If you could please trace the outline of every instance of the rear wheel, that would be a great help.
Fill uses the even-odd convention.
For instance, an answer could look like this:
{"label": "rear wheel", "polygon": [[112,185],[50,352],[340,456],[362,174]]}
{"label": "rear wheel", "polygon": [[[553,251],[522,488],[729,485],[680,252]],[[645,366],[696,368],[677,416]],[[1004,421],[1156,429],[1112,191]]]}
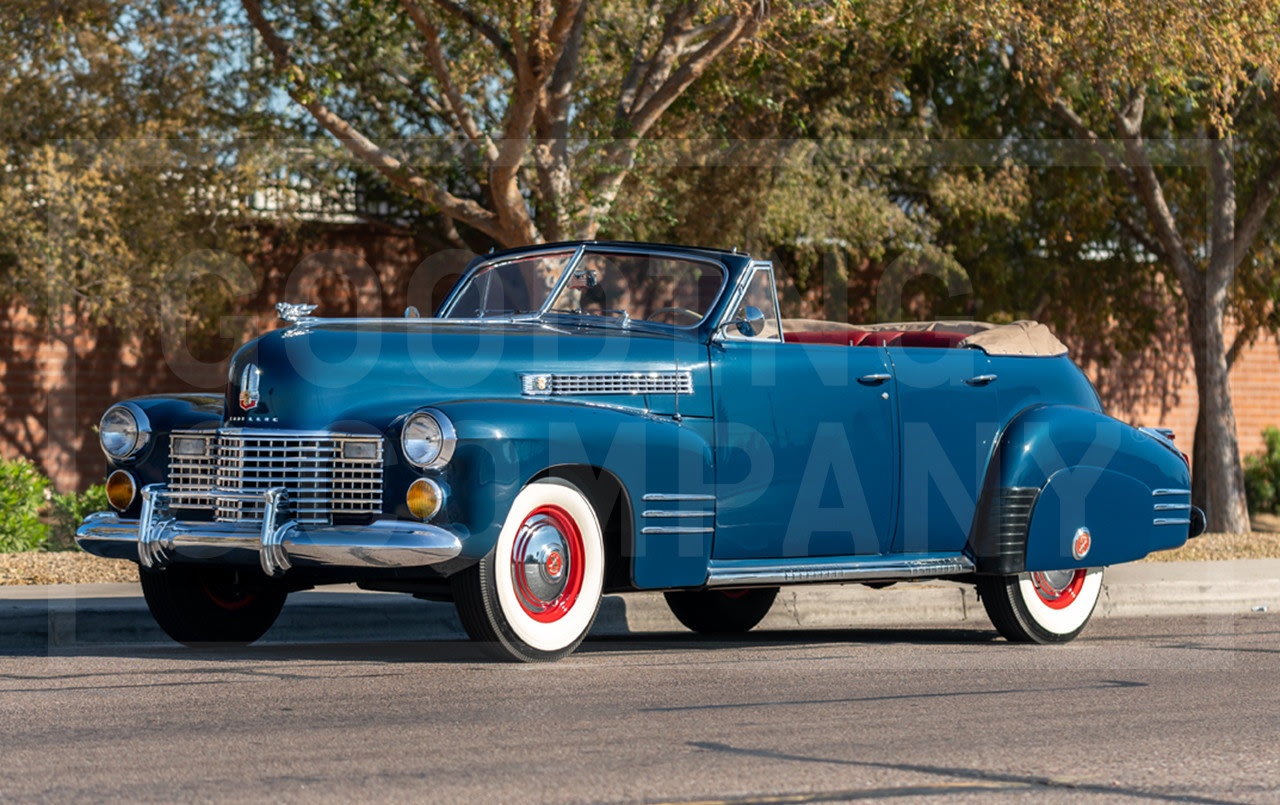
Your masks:
{"label": "rear wheel", "polygon": [[553,661],[569,654],[583,641],[594,620],[601,600],[605,565],[602,529],[593,506],[578,487],[561,479],[546,479],[529,484],[517,495],[501,531],[495,548],[475,565],[453,577],[453,592],[459,617],[469,636],[495,658],[527,662]]}
{"label": "rear wheel", "polygon": [[1044,643],[1066,642],[1076,637],[1089,621],[1100,595],[1103,573],[1102,568],[1080,569],[1026,573],[1004,576],[982,576],[977,583],[979,596],[994,626],[1008,641]]}
{"label": "rear wheel", "polygon": [[229,569],[172,566],[161,570],[141,569],[140,580],[147,605],[159,626],[175,641],[188,645],[245,645],[258,639],[275,623],[288,593],[267,580],[252,578],[249,572]]}
{"label": "rear wheel", "polygon": [[665,593],[667,604],[677,619],[690,630],[705,634],[742,634],[753,628],[765,617],[773,604],[779,590],[777,587],[730,590],[671,591]]}

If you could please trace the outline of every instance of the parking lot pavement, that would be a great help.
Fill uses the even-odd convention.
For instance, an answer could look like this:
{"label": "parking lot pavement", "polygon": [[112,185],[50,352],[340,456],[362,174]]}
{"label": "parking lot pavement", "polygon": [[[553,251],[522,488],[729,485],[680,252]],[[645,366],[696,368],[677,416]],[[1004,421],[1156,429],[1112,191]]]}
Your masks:
{"label": "parking lot pavement", "polygon": [[[1187,615],[1227,615],[1280,610],[1280,558],[1210,562],[1142,563],[1108,568],[1096,617],[1157,617]],[[0,650],[67,649],[82,645],[170,642],[154,624],[136,584],[0,587]],[[760,628],[771,630],[972,623],[985,628],[987,618],[972,588],[961,583],[938,582],[902,583],[877,591],[861,585],[798,586],[784,589]],[[402,594],[372,593],[341,585],[291,595],[277,624],[263,637],[266,643],[376,640],[459,640],[465,636],[451,605],[417,600]],[[600,636],[682,631],[657,592],[606,596],[592,634]]]}

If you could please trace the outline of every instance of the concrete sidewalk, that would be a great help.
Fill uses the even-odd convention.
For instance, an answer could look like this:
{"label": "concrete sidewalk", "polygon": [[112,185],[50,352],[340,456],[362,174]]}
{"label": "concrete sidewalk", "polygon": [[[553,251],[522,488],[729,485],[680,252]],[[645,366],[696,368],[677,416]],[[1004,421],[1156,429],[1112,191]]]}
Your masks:
{"label": "concrete sidewalk", "polygon": [[[0,586],[0,652],[170,642],[151,618],[137,585],[132,584]],[[1280,612],[1280,559],[1131,564],[1108,569],[1096,617],[1120,617],[1245,614],[1255,612]],[[760,629],[859,628],[908,625],[937,626],[966,622],[987,623],[985,612],[971,587],[951,582],[902,583],[879,591],[855,584],[836,586],[798,586],[784,589]],[[451,605],[416,600],[407,595],[365,592],[350,585],[293,594],[263,642],[350,642],[459,639],[466,637]],[[660,593],[637,593],[606,596],[592,633],[598,635],[685,631],[669,612]]]}

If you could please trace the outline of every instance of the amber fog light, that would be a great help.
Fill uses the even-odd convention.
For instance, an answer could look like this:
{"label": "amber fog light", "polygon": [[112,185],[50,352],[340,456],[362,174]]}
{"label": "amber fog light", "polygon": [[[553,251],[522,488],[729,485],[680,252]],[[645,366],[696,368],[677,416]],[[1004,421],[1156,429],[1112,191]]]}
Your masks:
{"label": "amber fog light", "polygon": [[440,485],[431,479],[421,478],[416,480],[410,485],[406,497],[407,507],[414,516],[424,521],[429,519],[439,512],[444,502],[444,493]]}
{"label": "amber fog light", "polygon": [[106,492],[108,500],[111,506],[119,511],[125,511],[133,503],[136,496],[136,483],[131,474],[123,470],[116,470],[109,475],[106,484]]}

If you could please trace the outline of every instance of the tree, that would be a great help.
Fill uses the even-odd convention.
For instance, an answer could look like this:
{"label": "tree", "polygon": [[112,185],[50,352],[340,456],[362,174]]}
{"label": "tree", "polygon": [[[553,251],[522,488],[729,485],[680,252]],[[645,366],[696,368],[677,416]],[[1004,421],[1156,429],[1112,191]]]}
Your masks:
{"label": "tree", "polygon": [[[1280,143],[1275,136],[1279,109],[1275,81],[1280,72],[1280,4],[1230,0],[1189,7],[1162,3],[1115,0],[1080,5],[1033,0],[1011,4],[979,1],[964,6],[977,49],[1005,48],[1013,70],[1039,94],[1046,108],[1072,135],[1092,149],[1130,203],[1115,212],[1121,225],[1175,277],[1185,304],[1199,399],[1203,443],[1195,447],[1211,530],[1249,531],[1228,373],[1231,348],[1226,339],[1229,303],[1240,271],[1270,273],[1271,266],[1256,247],[1280,191]],[[1237,136],[1243,126],[1254,136],[1246,140]]]}
{"label": "tree", "polygon": [[154,327],[174,264],[196,249],[233,247],[243,220],[241,200],[259,171],[252,153],[239,152],[225,133],[238,115],[229,52],[222,47],[227,29],[216,13],[195,3],[124,0],[79,0],[52,5],[5,2],[0,19],[0,50],[17,56],[0,65],[0,107],[10,112],[0,118],[0,301],[20,300],[43,321],[53,321],[50,333],[73,345],[73,323],[136,332]]}
{"label": "tree", "polygon": [[[324,7],[301,1],[269,17],[258,0],[242,0],[247,16],[259,34],[286,92],[314,121],[401,192],[444,214],[449,220],[506,246],[577,237],[593,238],[611,210],[646,138],[653,136],[663,116],[709,68],[757,41],[780,19],[837,26],[841,7],[771,11],[768,4],[722,0],[715,2],[593,4],[582,0],[542,0],[520,3],[401,0],[397,14],[365,3],[352,3],[338,18]],[[441,158],[438,151],[414,156],[415,138],[445,138],[462,148]]]}

